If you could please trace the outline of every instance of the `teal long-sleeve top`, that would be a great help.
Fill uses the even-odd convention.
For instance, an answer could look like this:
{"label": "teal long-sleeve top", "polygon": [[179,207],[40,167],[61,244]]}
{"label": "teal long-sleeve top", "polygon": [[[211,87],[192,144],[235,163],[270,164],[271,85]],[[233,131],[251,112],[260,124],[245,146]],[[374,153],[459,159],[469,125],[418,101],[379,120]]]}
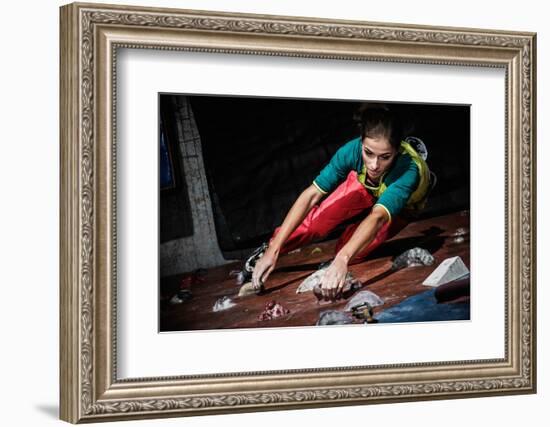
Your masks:
{"label": "teal long-sleeve top", "polygon": [[350,171],[355,170],[358,175],[358,179],[377,200],[376,204],[385,208],[391,218],[399,213],[406,207],[415,209],[420,206],[427,193],[429,182],[429,171],[425,162],[407,142],[402,141],[398,154],[389,170],[382,176],[378,188],[366,184],[366,168],[363,163],[361,139],[358,137],[348,142],[338,149],[329,162],[321,171],[312,183],[324,194],[332,192],[338,185],[346,179]]}

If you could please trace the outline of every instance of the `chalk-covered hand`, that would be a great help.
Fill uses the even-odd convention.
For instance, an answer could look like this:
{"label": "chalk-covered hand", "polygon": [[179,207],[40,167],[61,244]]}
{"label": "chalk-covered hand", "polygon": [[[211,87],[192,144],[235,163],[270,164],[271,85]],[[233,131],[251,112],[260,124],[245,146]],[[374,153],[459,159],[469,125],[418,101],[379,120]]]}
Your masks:
{"label": "chalk-covered hand", "polygon": [[275,267],[278,259],[279,251],[268,247],[268,248],[261,258],[256,262],[252,276],[252,284],[255,290],[260,289],[262,285],[267,279]]}
{"label": "chalk-covered hand", "polygon": [[348,270],[348,264],[344,260],[336,257],[328,268],[321,281],[321,289],[323,297],[331,300],[335,300],[341,292],[344,286],[346,277]]}

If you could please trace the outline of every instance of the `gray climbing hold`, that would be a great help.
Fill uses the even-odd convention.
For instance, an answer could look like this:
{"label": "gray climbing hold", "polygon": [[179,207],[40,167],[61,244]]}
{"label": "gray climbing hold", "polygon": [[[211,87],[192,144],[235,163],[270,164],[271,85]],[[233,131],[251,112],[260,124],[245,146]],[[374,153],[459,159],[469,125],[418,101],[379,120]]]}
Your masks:
{"label": "gray climbing hold", "polygon": [[340,311],[325,311],[321,313],[316,325],[318,326],[329,325],[337,325],[350,324],[354,322],[352,316]]}
{"label": "gray climbing hold", "polygon": [[379,306],[384,304],[384,302],[379,296],[369,290],[365,290],[358,293],[351,298],[345,306],[344,311],[348,312],[352,311],[352,308],[367,303],[370,307],[374,307]]}
{"label": "gray climbing hold", "polygon": [[402,268],[418,266],[428,266],[433,264],[435,260],[433,256],[426,250],[418,247],[414,248],[406,251],[393,260],[392,267],[393,270],[397,270]]}
{"label": "gray climbing hold", "polygon": [[[327,264],[307,277],[299,286],[296,291],[296,293],[302,293],[307,292],[312,290],[320,285],[326,271],[330,264]],[[361,286],[361,282],[356,279],[351,272],[348,272],[346,276],[345,283],[343,287],[343,291],[351,290],[355,290]]]}

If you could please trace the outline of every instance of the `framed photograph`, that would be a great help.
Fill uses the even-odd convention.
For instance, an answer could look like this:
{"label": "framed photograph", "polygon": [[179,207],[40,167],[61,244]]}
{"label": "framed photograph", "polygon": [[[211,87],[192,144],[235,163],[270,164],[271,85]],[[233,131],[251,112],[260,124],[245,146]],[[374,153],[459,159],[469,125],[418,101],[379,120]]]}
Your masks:
{"label": "framed photograph", "polygon": [[[159,217],[160,230],[174,228],[182,224],[211,220],[212,226],[199,229],[160,247],[160,332],[177,331],[309,326],[339,324],[364,324],[366,315],[370,323],[470,320],[469,284],[470,146],[470,105],[378,103],[349,101],[172,94],[161,94],[159,103],[168,123],[181,132],[173,132],[173,145],[182,145],[184,168],[202,172],[188,186],[189,191],[173,200],[161,194]],[[334,256],[342,249],[372,208],[370,193],[392,210],[391,223],[350,263],[342,294],[324,299],[321,282]],[[312,195],[323,196],[319,204],[285,242],[273,273],[256,292],[251,287],[251,263],[259,260],[266,242],[278,233],[289,209],[312,184]],[[392,119],[401,152],[390,161],[366,153],[355,169],[338,171],[340,156],[355,156],[362,122],[369,121]],[[382,175],[382,166],[387,165],[386,177],[396,174],[403,181],[401,164],[416,168],[415,158],[424,176],[416,184],[417,199],[397,210],[389,193],[378,188],[363,171],[368,166]],[[187,209],[172,208],[204,189],[209,191],[200,197],[209,200],[207,212],[186,202]],[[201,258],[184,256],[179,247],[182,243],[186,250],[204,254]],[[162,126],[159,135],[161,159],[165,142]],[[445,277],[431,284],[440,271]],[[202,164],[195,168],[192,163],[198,160]],[[396,179],[392,188],[402,184]]]}
{"label": "framed photograph", "polygon": [[529,33],[103,5],[73,4],[61,7],[61,279],[60,348],[61,418],[72,423],[527,393],[536,392],[536,172],[536,55],[535,34]]}

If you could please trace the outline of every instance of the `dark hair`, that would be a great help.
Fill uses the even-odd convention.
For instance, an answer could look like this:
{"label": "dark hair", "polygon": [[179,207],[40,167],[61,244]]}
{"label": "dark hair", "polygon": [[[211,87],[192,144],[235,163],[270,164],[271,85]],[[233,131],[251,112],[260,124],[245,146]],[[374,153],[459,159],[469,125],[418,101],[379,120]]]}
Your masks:
{"label": "dark hair", "polygon": [[403,128],[401,121],[397,114],[389,109],[389,107],[383,104],[377,104],[367,103],[361,105],[355,117],[358,122],[362,141],[365,137],[374,138],[384,137],[388,139],[392,147],[398,151],[401,141],[404,135]]}

